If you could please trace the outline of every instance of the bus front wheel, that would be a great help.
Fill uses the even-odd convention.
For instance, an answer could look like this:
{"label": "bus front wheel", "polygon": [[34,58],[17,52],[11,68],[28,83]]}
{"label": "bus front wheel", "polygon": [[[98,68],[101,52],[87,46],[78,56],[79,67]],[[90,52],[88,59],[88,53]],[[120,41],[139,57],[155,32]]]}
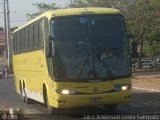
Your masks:
{"label": "bus front wheel", "polygon": [[45,96],[44,99],[45,97],[44,101],[46,106],[48,110],[48,112],[49,114],[53,114],[54,112],[54,108],[49,105],[49,101],[48,96],[46,91],[45,89],[44,96]]}

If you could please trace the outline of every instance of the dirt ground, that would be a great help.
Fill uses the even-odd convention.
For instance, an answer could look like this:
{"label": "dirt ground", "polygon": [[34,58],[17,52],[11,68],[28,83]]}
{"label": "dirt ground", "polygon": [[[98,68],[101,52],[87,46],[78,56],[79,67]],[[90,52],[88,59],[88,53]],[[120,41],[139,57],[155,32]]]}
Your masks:
{"label": "dirt ground", "polygon": [[154,76],[150,75],[152,76],[143,76],[133,77],[132,82],[133,83],[145,83],[143,84],[147,83],[151,83],[160,84],[160,74],[159,76],[157,75],[158,76],[152,75]]}

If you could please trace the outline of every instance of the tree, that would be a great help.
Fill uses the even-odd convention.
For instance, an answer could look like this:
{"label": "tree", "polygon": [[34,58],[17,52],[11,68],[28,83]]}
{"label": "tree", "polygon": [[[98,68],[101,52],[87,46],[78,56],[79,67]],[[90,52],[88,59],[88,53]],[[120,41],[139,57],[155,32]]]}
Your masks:
{"label": "tree", "polygon": [[56,6],[56,3],[48,3],[50,4],[42,3],[35,3],[31,5],[36,6],[34,7],[38,8],[39,12],[37,13],[32,14],[28,13],[25,15],[30,19],[31,19],[39,15],[40,14],[41,14],[46,11],[50,10],[54,10],[60,8]]}
{"label": "tree", "polygon": [[14,28],[10,28],[10,30],[11,32],[18,28],[19,27],[12,27]]}
{"label": "tree", "polygon": [[145,50],[148,56],[154,57],[159,55],[160,53],[160,48],[159,50],[160,46],[160,33],[159,35],[160,31],[157,27],[152,26],[152,27],[149,28],[146,33],[146,39],[145,46]]}
{"label": "tree", "polygon": [[145,45],[145,50],[147,55],[153,57],[159,56],[160,54],[160,20],[159,22],[160,17],[159,13],[160,7],[159,9],[160,5],[160,2],[158,1],[152,1],[152,5],[150,11],[148,19],[148,26],[146,27],[145,38],[146,38]]}

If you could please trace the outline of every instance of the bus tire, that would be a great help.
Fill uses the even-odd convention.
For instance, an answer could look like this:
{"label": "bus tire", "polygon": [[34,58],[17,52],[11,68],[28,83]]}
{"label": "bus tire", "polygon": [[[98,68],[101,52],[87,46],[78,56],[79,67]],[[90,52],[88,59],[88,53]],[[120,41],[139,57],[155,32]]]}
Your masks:
{"label": "bus tire", "polygon": [[119,105],[115,104],[110,104],[112,105],[104,105],[105,109],[109,112],[116,112],[117,106]]}
{"label": "bus tire", "polygon": [[31,99],[27,97],[27,93],[25,88],[23,88],[22,94],[22,98],[23,102],[27,104],[31,104],[32,102],[32,100]]}
{"label": "bus tire", "polygon": [[19,85],[20,84],[19,88],[21,97],[22,97],[22,101],[23,99],[23,93],[21,81],[20,81]]}
{"label": "bus tire", "polygon": [[55,110],[54,108],[49,105],[48,95],[46,91],[46,89],[44,89],[44,94],[43,92],[44,96],[44,101],[46,108],[47,106],[48,112],[49,114],[53,114]]}
{"label": "bus tire", "polygon": [[20,93],[22,101],[25,103],[25,100],[24,91],[23,87],[25,86],[22,87],[21,81],[20,83]]}

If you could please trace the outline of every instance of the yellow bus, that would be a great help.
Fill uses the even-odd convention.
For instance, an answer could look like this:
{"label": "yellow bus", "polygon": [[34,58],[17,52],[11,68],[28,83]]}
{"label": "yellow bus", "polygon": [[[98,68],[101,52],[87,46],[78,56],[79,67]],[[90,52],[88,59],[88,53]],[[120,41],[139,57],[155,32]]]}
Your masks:
{"label": "yellow bus", "polygon": [[107,109],[115,110],[118,104],[130,102],[131,100],[131,73],[130,64],[129,45],[124,17],[118,9],[104,8],[73,8],[71,9],[63,9],[48,11],[31,20],[24,25],[15,30],[13,40],[14,45],[13,66],[16,86],[16,90],[23,98],[24,102],[29,103],[33,100],[43,103],[48,107],[50,114],[57,108],[66,108],[86,106],[104,105]]}

